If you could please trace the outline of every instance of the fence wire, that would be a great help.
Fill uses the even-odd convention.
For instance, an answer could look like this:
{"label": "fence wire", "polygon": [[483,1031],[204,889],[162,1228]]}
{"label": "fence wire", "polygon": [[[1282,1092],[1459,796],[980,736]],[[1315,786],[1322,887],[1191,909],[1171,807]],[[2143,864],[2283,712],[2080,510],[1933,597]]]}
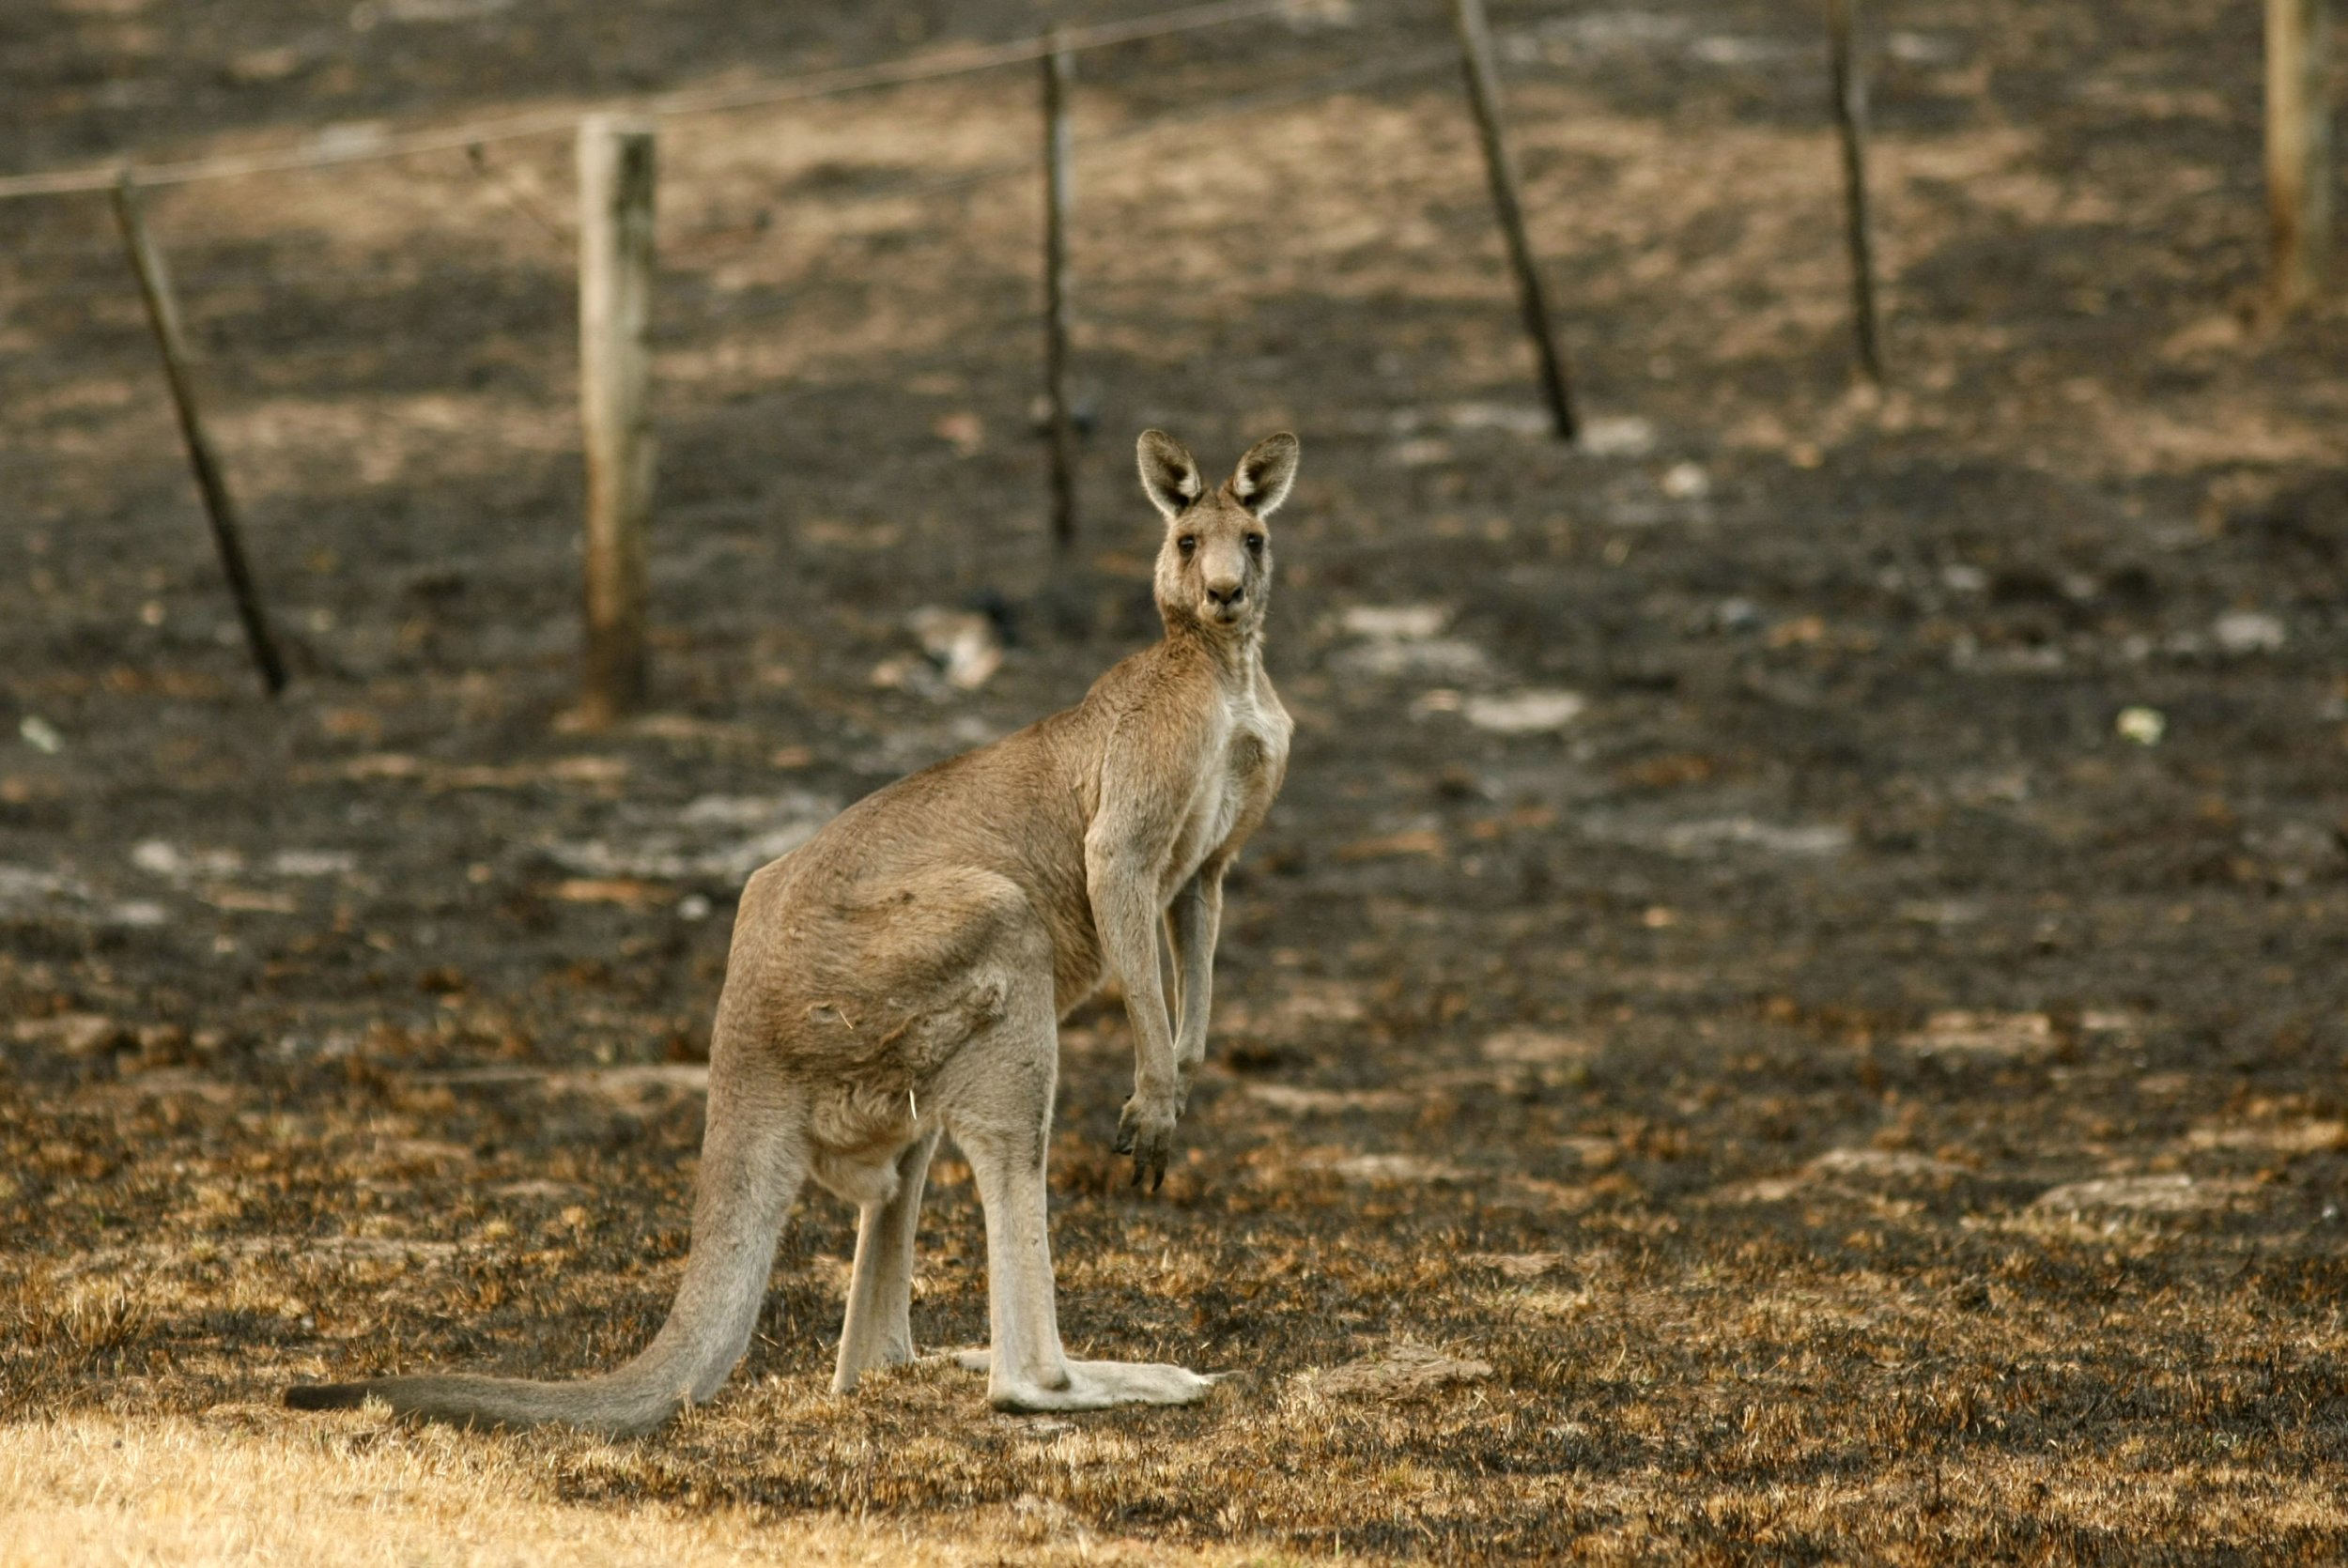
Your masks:
{"label": "fence wire", "polygon": [[[796,102],[877,87],[947,79],[1034,61],[1058,50],[1083,52],[1251,20],[1292,8],[1293,0],[1216,0],[1129,22],[1071,28],[999,43],[943,51],[930,55],[846,68],[734,88],[691,89],[589,106],[554,109],[404,133],[368,134],[348,129],[329,130],[307,146],[141,165],[134,172],[140,185],[163,185],[344,165],[569,132],[592,114],[617,113],[671,117]],[[126,165],[119,161],[102,166],[0,177],[0,200],[103,192],[115,184]]]}
{"label": "fence wire", "polygon": [[[1441,45],[1398,57],[1369,58],[1294,83],[1229,95],[1097,133],[1078,142],[1078,156],[1087,161],[1179,131],[1377,87],[1458,64],[1456,47]],[[537,275],[524,267],[444,263],[395,266],[378,270],[315,267],[203,269],[176,272],[173,278],[198,340],[216,337],[223,323],[203,310],[199,296],[303,285],[339,285],[344,299],[388,298],[436,283]],[[1039,174],[1041,150],[975,169],[888,180],[853,191],[827,192],[826,204],[841,208],[954,196]],[[1125,24],[1108,43],[1154,37],[1285,8],[1291,0],[1272,4],[1206,6],[1167,15],[1173,25]],[[554,243],[549,260],[567,272],[576,242],[576,226],[517,192],[500,187],[495,191],[517,219]],[[26,291],[39,298],[72,299],[118,294],[128,286],[127,274],[109,265],[103,273],[37,284]],[[778,299],[724,305],[709,314],[730,325],[784,315],[798,303],[794,290]],[[10,260],[66,259],[116,262],[120,245],[94,242],[11,254]],[[304,347],[248,340],[238,346],[285,361],[347,358],[353,350],[339,346]],[[753,248],[770,238],[763,230],[724,244],[691,244],[697,262]],[[493,187],[497,177],[478,141],[461,145],[468,170]],[[739,92],[707,108],[745,108],[749,100]],[[158,183],[151,169],[142,169],[140,183]]]}
{"label": "fence wire", "polygon": [[[394,250],[378,266],[334,266],[295,256],[286,267],[254,263],[279,237],[224,235],[188,243],[190,268],[174,275],[188,330],[224,407],[261,416],[259,399],[354,396],[368,419],[409,424],[408,399],[529,385],[533,405],[557,396],[569,377],[575,221],[545,194],[513,188],[487,146],[575,130],[585,112],[574,109],[412,133],[367,146],[184,161],[138,170],[142,187],[454,152],[462,165],[431,168],[432,177],[479,183],[529,245],[505,247],[481,260],[405,260]],[[665,352],[706,347],[744,326],[820,304],[857,284],[854,266],[734,286],[719,270],[787,233],[787,226],[725,225],[713,214],[704,232],[665,245],[654,342]],[[1105,164],[1129,149],[1219,122],[1383,87],[1460,64],[1454,44],[1395,52],[1392,36],[1371,34],[1367,56],[1303,77],[1176,104],[1078,138],[1079,164]],[[140,376],[149,351],[119,249],[95,235],[0,256],[6,306],[113,296],[131,301],[120,314],[56,315],[49,323],[99,351],[114,375]],[[961,290],[958,336],[900,360],[900,372],[960,377],[984,406],[1022,407],[1036,354],[1037,307],[1018,296],[1033,286],[1033,256],[1021,256],[982,288]],[[1056,42],[1048,36],[703,94],[668,96],[633,106],[659,115],[718,113],[955,76],[1043,59]],[[915,173],[811,196],[826,209],[945,201],[1041,177],[1041,137],[1028,153],[948,173]],[[1228,0],[1063,36],[1070,49],[1100,48],[1284,12],[1295,0]],[[671,410],[681,440],[708,440],[738,420],[726,409],[744,393],[712,386],[684,393]],[[0,181],[0,198],[106,189],[118,176],[114,168]],[[425,310],[456,315],[433,332],[411,332],[405,325]],[[10,439],[20,462],[41,449]],[[71,465],[62,446],[45,455]],[[797,390],[821,404],[813,383]]]}

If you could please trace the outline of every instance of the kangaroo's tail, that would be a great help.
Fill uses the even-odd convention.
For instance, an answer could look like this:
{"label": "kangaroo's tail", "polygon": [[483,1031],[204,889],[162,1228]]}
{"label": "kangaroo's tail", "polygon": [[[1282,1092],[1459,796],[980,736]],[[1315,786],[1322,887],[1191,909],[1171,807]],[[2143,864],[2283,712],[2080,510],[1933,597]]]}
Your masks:
{"label": "kangaroo's tail", "polygon": [[302,1409],[348,1408],[375,1397],[400,1412],[454,1424],[516,1428],[554,1422],[613,1436],[642,1432],[662,1423],[685,1405],[711,1398],[745,1352],[753,1332],[782,1223],[807,1174],[810,1149],[796,1118],[770,1109],[763,1125],[747,1125],[756,1114],[738,1104],[734,1116],[722,1116],[715,1084],[699,1175],[690,1251],[679,1290],[664,1326],[644,1351],[612,1373],[560,1383],[467,1375],[391,1376],[347,1383],[295,1385],[286,1390],[286,1404]]}

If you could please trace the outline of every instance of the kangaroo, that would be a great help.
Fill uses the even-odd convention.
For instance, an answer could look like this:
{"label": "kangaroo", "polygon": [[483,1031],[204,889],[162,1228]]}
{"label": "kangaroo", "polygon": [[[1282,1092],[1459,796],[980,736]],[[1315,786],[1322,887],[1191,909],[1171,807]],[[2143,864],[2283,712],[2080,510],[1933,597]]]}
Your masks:
{"label": "kangaroo", "polygon": [[[917,1211],[940,1133],[950,1133],[968,1162],[984,1209],[991,1345],[956,1360],[986,1376],[989,1403],[1007,1411],[1051,1411],[1197,1401],[1213,1380],[1176,1365],[1069,1360],[1057,1325],[1044,1179],[1058,1064],[1058,1023],[1114,971],[1122,982],[1135,1051],[1135,1088],[1121,1109],[1115,1148],[1156,1190],[1205,1045],[1225,872],[1282,784],[1292,728],[1259,657],[1273,559],[1265,522],[1290,493],[1301,448],[1287,432],[1262,439],[1213,492],[1188,449],[1152,429],[1136,443],[1142,487],[1167,523],[1152,580],[1164,638],[1109,669],[1076,706],[881,789],[749,880],[743,893],[713,1032],[706,1122],[685,1274],[665,1324],[646,1348],[616,1371],[563,1384],[478,1376],[409,1376],[288,1388],[295,1408],[351,1407],[371,1397],[422,1419],[508,1428],[554,1422],[614,1436],[645,1431],[717,1391],[749,1346],[787,1211],[809,1177],[859,1207],[859,1227],[832,1389],[848,1393],[867,1371],[914,1358],[909,1306]],[[1176,983],[1170,1016],[1156,932],[1163,921]]]}

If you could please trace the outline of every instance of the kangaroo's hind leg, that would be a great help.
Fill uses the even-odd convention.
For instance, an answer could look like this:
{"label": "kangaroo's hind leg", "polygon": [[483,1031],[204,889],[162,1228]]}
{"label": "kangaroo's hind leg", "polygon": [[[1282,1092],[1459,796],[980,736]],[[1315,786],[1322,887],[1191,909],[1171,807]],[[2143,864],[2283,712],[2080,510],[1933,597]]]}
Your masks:
{"label": "kangaroo's hind leg", "polygon": [[887,1201],[861,1206],[858,1235],[833,1387],[835,1394],[852,1392],[864,1371],[911,1360],[915,1351],[908,1313],[919,1207],[940,1131],[935,1127],[898,1156],[896,1191]]}
{"label": "kangaroo's hind leg", "polygon": [[955,1062],[956,1094],[944,1107],[950,1129],[971,1167],[984,1210],[988,1261],[991,1347],[985,1357],[965,1356],[963,1365],[988,1372],[990,1403],[1001,1409],[1033,1411],[1097,1408],[1128,1404],[1184,1404],[1204,1396],[1212,1382],[1177,1365],[1069,1360],[1057,1329],[1055,1284],[1048,1235],[1046,1165],[1058,1057],[1057,1022],[1048,966],[1023,971],[1003,1016]]}

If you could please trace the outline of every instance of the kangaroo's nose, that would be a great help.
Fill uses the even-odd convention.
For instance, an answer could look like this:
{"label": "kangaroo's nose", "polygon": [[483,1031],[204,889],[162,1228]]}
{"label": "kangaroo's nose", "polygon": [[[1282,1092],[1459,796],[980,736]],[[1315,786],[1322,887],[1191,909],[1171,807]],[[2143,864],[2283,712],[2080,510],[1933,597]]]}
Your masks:
{"label": "kangaroo's nose", "polygon": [[1244,593],[1244,582],[1235,581],[1227,585],[1211,583],[1206,586],[1207,595],[1213,603],[1222,606],[1235,606],[1241,602]]}

